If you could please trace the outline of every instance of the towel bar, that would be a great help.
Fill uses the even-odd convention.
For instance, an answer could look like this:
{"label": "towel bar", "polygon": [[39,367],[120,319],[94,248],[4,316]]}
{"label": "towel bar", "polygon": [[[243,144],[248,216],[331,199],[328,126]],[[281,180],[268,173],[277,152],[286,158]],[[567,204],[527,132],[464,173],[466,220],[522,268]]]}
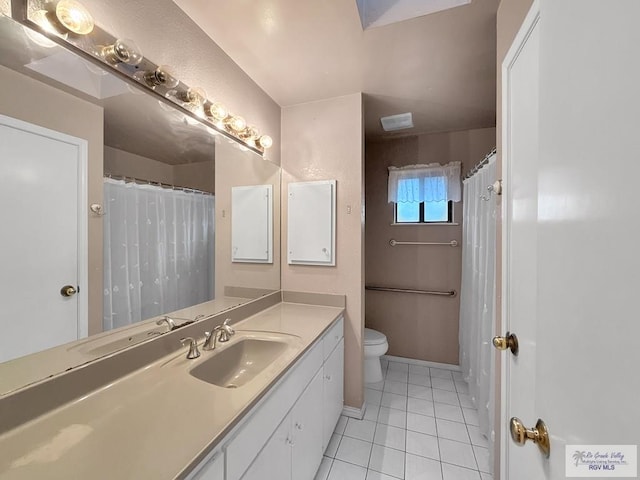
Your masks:
{"label": "towel bar", "polygon": [[443,296],[454,297],[458,294],[455,290],[445,291],[437,291],[425,290],[411,289],[397,288],[374,286],[365,286],[365,290],[383,291],[387,292],[406,293],[417,294],[430,295]]}

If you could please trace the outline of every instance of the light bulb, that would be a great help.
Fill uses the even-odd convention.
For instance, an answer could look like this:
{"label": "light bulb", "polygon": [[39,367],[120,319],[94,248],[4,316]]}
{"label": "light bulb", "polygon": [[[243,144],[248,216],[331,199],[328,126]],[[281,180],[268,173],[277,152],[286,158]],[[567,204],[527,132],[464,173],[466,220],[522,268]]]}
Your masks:
{"label": "light bulb", "polygon": [[254,141],[260,137],[259,132],[256,127],[252,126],[248,126],[243,130],[241,131],[239,135],[243,140],[248,141]]}
{"label": "light bulb", "polygon": [[[61,32],[49,19],[48,12],[45,10],[38,10],[29,15],[29,19],[44,30],[45,32],[53,34],[66,40],[69,35],[65,32]],[[48,39],[43,35],[33,30],[26,26],[24,26],[24,31],[29,38],[37,44],[48,49],[57,45],[57,44],[51,40]]]}
{"label": "light bulb", "polygon": [[273,141],[271,137],[267,135],[262,135],[257,142],[259,146],[263,148],[263,149],[267,149],[271,147],[273,143]]}
{"label": "light bulb", "polygon": [[155,71],[146,72],[143,76],[145,83],[152,88],[159,86],[163,86],[167,88],[174,88],[179,84],[179,80],[175,77],[172,67],[165,65],[161,65]]}
{"label": "light bulb", "polygon": [[225,120],[225,125],[231,130],[236,133],[243,131],[246,127],[246,122],[243,118],[239,116],[229,115]]}
{"label": "light bulb", "polygon": [[225,119],[228,115],[228,111],[225,106],[219,103],[215,103],[205,106],[205,113],[216,121],[220,121]]}
{"label": "light bulb", "polygon": [[94,27],[94,19],[86,8],[80,3],[74,0],[62,0],[57,3],[55,10],[56,17],[62,26],[71,32],[80,35],[85,35],[91,33]]}
{"label": "light bulb", "polygon": [[178,93],[177,97],[182,101],[188,104],[193,107],[201,107],[206,101],[206,92],[202,88],[196,87],[190,87],[186,91]]}
{"label": "light bulb", "polygon": [[144,58],[142,53],[134,41],[127,39],[118,39],[114,44],[106,47],[103,47],[101,53],[104,59],[109,63],[113,65],[119,63],[123,63],[134,66],[140,64]]}

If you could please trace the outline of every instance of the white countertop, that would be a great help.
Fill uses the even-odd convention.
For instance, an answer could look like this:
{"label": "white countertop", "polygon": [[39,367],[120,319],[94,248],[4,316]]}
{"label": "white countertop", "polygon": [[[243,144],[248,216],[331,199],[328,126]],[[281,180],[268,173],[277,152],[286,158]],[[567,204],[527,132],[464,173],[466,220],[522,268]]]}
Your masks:
{"label": "white countertop", "polygon": [[294,348],[267,368],[252,381],[237,389],[226,389],[198,380],[187,371],[217,352],[202,352],[201,359],[186,360],[186,347],[87,395],[0,436],[0,479],[68,479],[72,478],[121,480],[128,479],[173,479],[186,473],[185,469],[204,453],[212,450],[251,407],[292,364],[343,312],[342,308],[288,303],[280,303],[234,325],[239,334],[242,330],[284,333],[300,337]]}

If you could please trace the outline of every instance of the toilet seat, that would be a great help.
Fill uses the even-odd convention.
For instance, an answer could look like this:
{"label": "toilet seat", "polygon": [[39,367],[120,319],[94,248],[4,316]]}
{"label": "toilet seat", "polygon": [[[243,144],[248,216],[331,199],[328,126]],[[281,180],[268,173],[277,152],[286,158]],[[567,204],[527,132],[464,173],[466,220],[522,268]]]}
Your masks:
{"label": "toilet seat", "polygon": [[387,339],[385,335],[373,329],[365,328],[364,337],[364,346],[371,345],[380,345],[386,343]]}

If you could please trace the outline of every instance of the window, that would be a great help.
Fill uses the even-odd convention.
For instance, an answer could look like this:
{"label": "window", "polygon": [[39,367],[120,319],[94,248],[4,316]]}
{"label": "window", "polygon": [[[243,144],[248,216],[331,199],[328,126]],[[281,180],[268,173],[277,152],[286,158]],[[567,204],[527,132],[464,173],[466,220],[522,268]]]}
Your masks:
{"label": "window", "polygon": [[[398,180],[398,189],[411,195],[411,192],[415,192],[419,188],[421,182],[425,191],[439,192],[437,198],[442,198],[442,200],[434,200],[433,198],[429,201],[419,201],[415,200],[411,201],[399,202],[395,204],[395,223],[451,223],[453,216],[453,201],[447,200],[446,187],[446,177],[429,177],[421,180],[414,178],[406,178]],[[419,197],[414,194],[413,198]]]}
{"label": "window", "polygon": [[388,201],[394,203],[394,222],[401,224],[453,223],[453,202],[461,201],[460,162],[454,162],[444,166],[439,164],[419,165],[412,165],[400,168],[394,167],[389,167]]}
{"label": "window", "polygon": [[453,219],[453,201],[442,200],[435,202],[408,202],[395,204],[395,223],[452,223]]}

